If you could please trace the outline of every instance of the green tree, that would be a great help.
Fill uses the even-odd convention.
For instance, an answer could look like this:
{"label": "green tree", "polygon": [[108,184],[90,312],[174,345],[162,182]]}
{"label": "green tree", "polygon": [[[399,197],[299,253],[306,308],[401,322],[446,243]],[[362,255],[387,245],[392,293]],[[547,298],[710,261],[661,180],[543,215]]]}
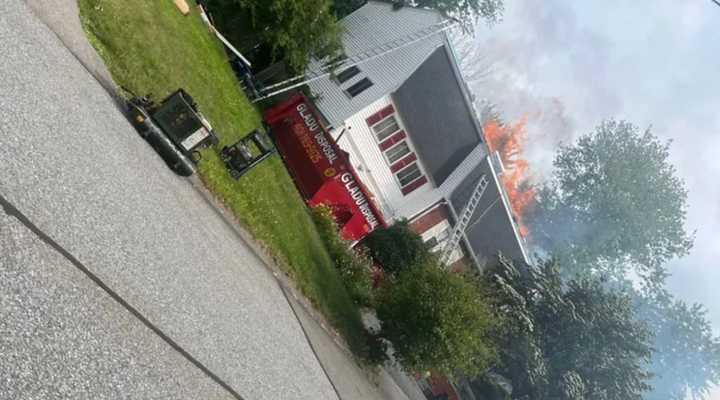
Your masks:
{"label": "green tree", "polygon": [[676,170],[669,160],[669,142],[662,142],[648,130],[642,132],[629,122],[609,120],[599,125],[594,132],[583,136],[573,145],[561,147],[554,160],[554,178],[539,191],[539,205],[533,218],[534,236],[539,245],[555,255],[570,274],[582,274],[586,277],[591,271],[609,274],[621,280],[629,268],[635,268],[641,275],[656,274],[667,260],[687,254],[694,240],[685,230],[687,195],[683,182],[676,174]]}
{"label": "green tree", "polygon": [[514,388],[513,398],[548,399],[639,400],[651,388],[648,384],[651,375],[643,368],[651,357],[651,335],[645,325],[637,321],[631,298],[617,291],[607,290],[603,282],[587,279],[573,280],[563,284],[557,267],[549,261],[538,268],[528,267],[520,271],[509,260],[502,260],[493,272],[487,276],[495,309],[505,322],[495,334],[500,351],[500,365],[497,371],[512,380]]}
{"label": "green tree", "polygon": [[645,290],[635,295],[640,319],[646,323],[654,334],[653,347],[655,351],[648,368],[654,377],[651,383],[653,389],[645,400],[686,400],[688,393],[694,399],[705,398],[711,386],[720,384],[720,338],[713,336],[711,325],[707,318],[707,311],[699,304],[690,305],[675,299],[666,291],[651,291]]}
{"label": "green tree", "polygon": [[370,256],[389,274],[395,274],[426,262],[431,258],[431,253],[419,235],[410,229],[407,220],[400,220],[389,227],[384,229],[377,229],[364,239],[363,245],[367,247]]}
{"label": "green tree", "polygon": [[338,18],[342,18],[347,15],[351,13],[360,7],[365,3],[365,0],[333,0],[332,9],[335,14]]}
{"label": "green tree", "polygon": [[215,2],[227,4],[233,3],[239,5],[242,10],[250,14],[253,27],[258,34],[260,41],[271,47],[274,57],[281,57],[294,71],[303,71],[308,64],[311,57],[323,58],[337,54],[342,49],[341,28],[331,8],[333,4],[331,0],[215,0]]}
{"label": "green tree", "polygon": [[436,265],[427,264],[421,267],[404,271],[399,274],[397,281],[384,287],[379,296],[377,314],[382,323],[381,335],[392,343],[397,358],[405,368],[411,371],[434,371],[450,376],[457,372],[473,377],[488,368],[494,358],[495,352],[488,336],[494,320],[487,305],[488,301],[481,291],[476,281],[440,268]]}
{"label": "green tree", "polygon": [[420,7],[436,9],[446,15],[457,18],[462,21],[466,27],[470,27],[480,16],[490,23],[498,22],[502,16],[504,9],[504,4],[503,0],[416,0],[416,6]]}

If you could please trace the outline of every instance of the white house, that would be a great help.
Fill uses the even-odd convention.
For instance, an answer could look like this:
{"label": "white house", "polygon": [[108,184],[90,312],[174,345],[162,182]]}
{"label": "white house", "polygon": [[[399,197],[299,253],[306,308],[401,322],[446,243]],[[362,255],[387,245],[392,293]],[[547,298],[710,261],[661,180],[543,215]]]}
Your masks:
{"label": "white house", "polygon": [[[484,175],[491,181],[466,230],[462,249],[455,252],[453,262],[465,258],[480,266],[495,259],[498,251],[516,260],[528,261],[524,240],[520,235],[511,213],[509,203],[498,177],[502,170],[499,160],[489,157],[482,130],[450,42],[444,32],[358,65],[340,70],[333,76],[309,83],[318,110],[325,119],[340,147],[349,154],[350,161],[369,190],[388,221],[406,218],[425,240],[440,249],[458,215],[462,212],[479,178]],[[371,1],[342,20],[345,29],[343,40],[347,57],[395,41],[442,21],[441,15],[435,11],[406,7],[398,8],[386,2]]]}

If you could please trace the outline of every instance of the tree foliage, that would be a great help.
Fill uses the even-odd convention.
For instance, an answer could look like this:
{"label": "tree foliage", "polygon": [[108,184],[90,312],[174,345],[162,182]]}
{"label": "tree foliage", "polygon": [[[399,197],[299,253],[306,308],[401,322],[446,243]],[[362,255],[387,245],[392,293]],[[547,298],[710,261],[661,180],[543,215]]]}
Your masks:
{"label": "tree foliage", "polygon": [[261,41],[271,47],[274,56],[281,57],[293,70],[300,71],[304,70],[311,57],[323,58],[337,53],[342,49],[341,28],[332,9],[332,0],[215,0],[220,3],[234,3],[250,14],[254,30],[258,33]]}
{"label": "tree foliage", "polygon": [[475,281],[447,271],[431,263],[420,267],[401,272],[393,284],[384,287],[378,301],[377,314],[382,323],[381,335],[392,342],[396,357],[406,369],[413,371],[434,371],[450,376],[457,372],[473,377],[488,368],[494,357],[494,350],[488,336],[494,320],[487,305],[488,301]]}
{"label": "tree foliage", "polygon": [[360,307],[371,307],[373,302],[372,277],[371,271],[372,261],[363,252],[352,248],[350,243],[341,237],[338,226],[333,218],[331,210],[327,206],[321,205],[312,209],[312,216],[319,233],[344,285],[353,301]]}
{"label": "tree foliage", "polygon": [[369,254],[388,274],[396,274],[410,268],[426,263],[431,257],[431,253],[419,235],[411,230],[406,220],[399,220],[390,227],[377,229],[364,239],[363,244],[368,248]]}
{"label": "tree foliage", "polygon": [[563,284],[556,266],[549,262],[537,268],[528,267],[522,271],[514,267],[510,261],[503,259],[487,278],[495,301],[495,309],[505,322],[495,334],[499,343],[500,365],[498,371],[513,381],[513,398],[545,399],[639,400],[650,388],[648,384],[650,377],[644,368],[651,355],[651,334],[642,323],[637,322],[631,297],[605,289],[601,281],[587,279],[573,280]]}
{"label": "tree foliage", "polygon": [[589,268],[622,278],[628,266],[635,267],[640,274],[647,274],[662,268],[664,262],[674,257],[687,254],[692,245],[693,238],[685,231],[687,196],[683,181],[677,177],[675,167],[669,162],[669,143],[660,142],[649,130],[642,132],[629,122],[609,120],[602,123],[593,132],[582,137],[573,145],[561,147],[554,161],[554,179],[539,192],[539,206],[533,219],[535,238],[541,246],[552,253],[573,273],[587,273]]}
{"label": "tree foliage", "polygon": [[649,400],[686,400],[688,394],[694,399],[705,398],[711,386],[720,384],[720,339],[714,336],[704,308],[698,304],[690,305],[675,299],[666,291],[651,291],[645,290],[636,294],[636,301],[638,306],[640,319],[646,323],[654,334],[653,346],[655,351],[649,366],[650,371],[654,376],[652,381],[653,391],[645,398]]}
{"label": "tree foliage", "polygon": [[338,18],[342,18],[347,15],[351,13],[363,5],[367,1],[363,0],[332,0],[332,9],[335,14]]}
{"label": "tree foliage", "polygon": [[457,18],[462,21],[468,26],[475,22],[480,16],[490,23],[498,22],[502,16],[504,9],[504,4],[503,0],[416,0],[415,2],[418,7],[423,7],[436,9],[446,15]]}

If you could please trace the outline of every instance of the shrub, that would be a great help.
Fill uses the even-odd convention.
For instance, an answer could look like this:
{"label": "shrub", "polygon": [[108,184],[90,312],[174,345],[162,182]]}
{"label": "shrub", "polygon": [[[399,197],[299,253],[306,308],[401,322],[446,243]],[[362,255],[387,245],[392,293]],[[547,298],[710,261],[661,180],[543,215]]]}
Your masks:
{"label": "shrub", "polygon": [[410,229],[406,220],[402,220],[385,229],[377,229],[364,239],[363,245],[367,247],[369,254],[388,274],[395,275],[414,266],[421,265],[432,258],[429,250],[419,235]]}
{"label": "shrub", "polygon": [[361,252],[356,251],[351,248],[349,243],[340,236],[338,227],[333,219],[329,208],[322,206],[313,208],[313,218],[320,234],[333,261],[340,274],[343,283],[355,303],[363,307],[371,307],[373,303],[371,270],[372,262],[370,258]]}
{"label": "shrub", "polygon": [[403,366],[410,371],[419,372],[432,370],[451,377],[457,371],[466,376],[474,376],[485,371],[495,359],[496,353],[490,337],[496,321],[488,305],[488,301],[475,280],[440,268],[436,263],[428,263],[422,266],[401,272],[395,282],[383,287],[377,300],[377,314],[382,323],[381,335],[391,342],[395,351],[395,355]]}

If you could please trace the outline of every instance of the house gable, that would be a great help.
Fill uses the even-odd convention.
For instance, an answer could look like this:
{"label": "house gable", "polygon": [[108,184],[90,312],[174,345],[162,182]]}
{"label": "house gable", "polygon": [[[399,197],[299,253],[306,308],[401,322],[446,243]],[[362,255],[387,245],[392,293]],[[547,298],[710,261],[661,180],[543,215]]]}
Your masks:
{"label": "house gable", "polygon": [[484,161],[467,176],[453,192],[450,198],[451,204],[457,215],[461,214],[481,176],[485,175],[490,182],[473,214],[465,232],[468,244],[480,264],[494,264],[497,260],[500,253],[513,260],[529,263],[524,240],[519,234],[510,206],[490,157],[486,157]]}
{"label": "house gable", "polygon": [[441,185],[453,171],[482,141],[481,131],[453,56],[446,44],[436,49],[391,96],[405,122],[408,133],[416,145],[418,154],[436,185]]}

